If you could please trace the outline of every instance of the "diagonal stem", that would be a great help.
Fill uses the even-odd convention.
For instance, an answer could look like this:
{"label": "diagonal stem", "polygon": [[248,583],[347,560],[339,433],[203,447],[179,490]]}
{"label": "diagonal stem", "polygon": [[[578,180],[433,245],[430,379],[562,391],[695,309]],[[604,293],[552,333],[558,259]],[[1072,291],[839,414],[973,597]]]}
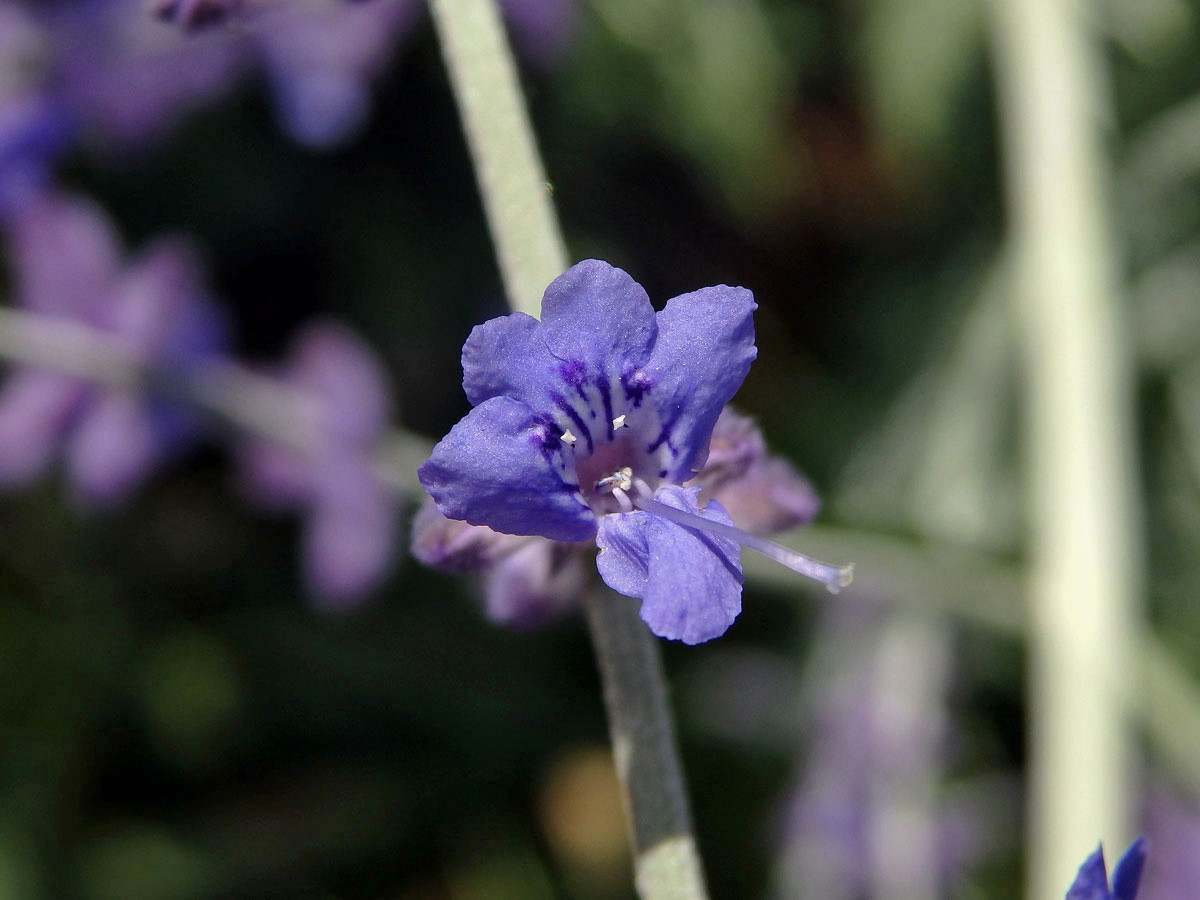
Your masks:
{"label": "diagonal stem", "polygon": [[[470,149],[511,308],[535,315],[539,312],[538,299],[547,285],[566,269],[566,254],[513,62],[494,0],[431,0],[431,9]],[[594,593],[584,602],[604,688],[616,763],[629,818],[637,888],[642,900],[704,900],[707,895],[691,826],[682,768],[675,743],[658,646],[638,617],[636,601],[606,592]]]}

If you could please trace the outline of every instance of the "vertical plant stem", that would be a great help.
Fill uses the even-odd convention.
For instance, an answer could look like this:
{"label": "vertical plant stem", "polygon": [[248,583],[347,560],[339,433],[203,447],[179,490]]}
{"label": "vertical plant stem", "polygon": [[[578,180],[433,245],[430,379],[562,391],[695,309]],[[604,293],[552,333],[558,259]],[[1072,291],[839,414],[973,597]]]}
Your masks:
{"label": "vertical plant stem", "polygon": [[701,863],[692,833],[686,792],[675,739],[657,642],[637,615],[637,601],[603,589],[591,591],[585,600],[585,609],[601,672],[615,763],[630,821],[631,839],[635,852],[635,879],[639,897],[667,900],[700,900],[707,897]]}
{"label": "vertical plant stem", "polygon": [[1100,116],[1106,99],[1100,61],[1086,31],[1087,4],[1078,0],[993,0],[996,75],[1000,94],[1017,281],[1013,296],[1025,356],[1028,457],[1031,499],[1030,679],[1029,896],[1035,900],[1061,896],[1079,862],[1102,839],[1115,848],[1130,836],[1130,739],[1122,686],[1132,677],[1140,574],[1140,516],[1135,485],[1132,396],[1113,266],[1114,246],[1109,232]]}
{"label": "vertical plant stem", "polygon": [[495,250],[512,308],[537,317],[542,294],[548,284],[567,268],[567,257],[557,217],[550,198],[550,189],[536,146],[518,76],[494,0],[431,0],[430,6],[471,153]]}
{"label": "vertical plant stem", "polygon": [[[506,290],[513,309],[537,316],[544,288],[567,267],[564,244],[533,137],[517,75],[494,0],[431,0],[431,8],[473,159]],[[602,590],[586,600],[587,615],[603,684],[616,764],[629,817],[637,889],[643,900],[703,900],[706,896],[699,858],[691,830],[688,803],[671,721],[658,646],[637,615],[637,602]]]}

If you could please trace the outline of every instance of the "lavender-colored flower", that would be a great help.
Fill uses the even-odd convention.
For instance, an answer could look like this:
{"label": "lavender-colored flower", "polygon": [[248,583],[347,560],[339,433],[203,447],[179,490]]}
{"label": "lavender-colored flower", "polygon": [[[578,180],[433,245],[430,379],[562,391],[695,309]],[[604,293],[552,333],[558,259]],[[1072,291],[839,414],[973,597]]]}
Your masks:
{"label": "lavender-colored flower", "polygon": [[38,15],[52,49],[42,81],[71,113],[86,136],[121,148],[142,147],[162,137],[190,111],[227,93],[250,62],[247,40],[233,32],[208,32],[191,38],[147,15],[143,0],[85,0],[51,6]]}
{"label": "lavender-colored flower", "polygon": [[[48,195],[27,206],[9,225],[7,236],[16,285],[17,304],[44,317],[44,327],[75,335],[83,347],[90,341],[102,341],[126,354],[131,365],[153,375],[182,372],[221,353],[224,337],[219,318],[201,288],[194,251],[182,240],[163,240],[148,248],[128,266],[122,266],[120,246],[110,222],[96,207],[78,199]],[[158,464],[194,434],[196,423],[181,409],[140,395],[132,383],[127,391],[108,389],[55,372],[31,367],[16,367],[0,392],[0,483],[16,487],[42,474],[61,452],[70,484],[79,499],[104,506],[122,500]]]}
{"label": "lavender-colored flower", "polygon": [[394,495],[375,473],[374,458],[388,421],[389,401],[384,371],[372,354],[349,330],[328,322],[310,325],[298,336],[281,380],[291,388],[292,407],[286,417],[299,425],[304,447],[292,447],[252,438],[243,449],[244,481],[249,493],[261,504],[275,508],[301,510],[305,516],[303,557],[306,576],[318,604],[329,609],[345,608],[378,584],[388,570],[396,535],[396,511]]}
{"label": "lavender-colored flower", "polygon": [[463,347],[464,389],[474,408],[437,446],[417,474],[445,516],[514,535],[536,535],[567,544],[594,540],[601,551],[597,563],[601,578],[616,591],[642,600],[641,616],[657,635],[695,644],[723,634],[740,611],[742,579],[738,543],[754,547],[837,588],[848,573],[812,561],[737,529],[718,500],[699,506],[699,485],[685,486],[703,466],[717,417],[743,380],[755,355],[751,293],[743,288],[716,286],[674,298],[656,315],[643,289],[626,273],[596,259],[573,266],[549,286],[542,301],[543,321],[518,313],[478,325]]}
{"label": "lavender-colored flower", "polygon": [[1140,895],[1143,900],[1174,900],[1192,895],[1200,883],[1200,812],[1193,799],[1170,791],[1165,784],[1155,784],[1148,793],[1144,805],[1145,833],[1154,849],[1154,864],[1149,868]]}
{"label": "lavender-colored flower", "polygon": [[820,501],[813,486],[785,460],[768,454],[762,433],[750,418],[726,406],[714,428],[705,465],[697,475],[695,482],[708,496],[720,502],[738,527],[754,534],[768,535],[806,524],[814,518],[820,507]]}
{"label": "lavender-colored flower", "polygon": [[313,0],[309,2],[281,2],[266,6],[255,22],[252,33],[275,100],[277,117],[283,130],[297,142],[320,150],[338,146],[357,136],[365,124],[371,106],[371,84],[380,73],[399,37],[410,28],[422,6],[413,0],[364,0],[355,4],[341,0]]}
{"label": "lavender-colored flower", "polygon": [[1147,853],[1146,841],[1139,837],[1128,848],[1115,866],[1110,887],[1102,848],[1098,847],[1081,866],[1075,880],[1066,895],[1066,900],[1136,900],[1139,885]]}

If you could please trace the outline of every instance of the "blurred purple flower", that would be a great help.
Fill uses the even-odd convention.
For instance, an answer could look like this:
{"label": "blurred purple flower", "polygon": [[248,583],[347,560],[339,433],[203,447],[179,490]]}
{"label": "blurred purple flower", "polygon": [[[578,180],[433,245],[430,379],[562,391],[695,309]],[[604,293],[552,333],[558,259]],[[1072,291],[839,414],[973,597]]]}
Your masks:
{"label": "blurred purple flower", "polygon": [[37,194],[48,179],[50,164],[70,138],[67,117],[38,82],[48,49],[42,30],[29,12],[13,3],[0,0],[0,222]]}
{"label": "blurred purple flower", "polygon": [[389,567],[396,538],[396,503],[392,492],[375,473],[375,457],[388,422],[389,401],[384,371],[370,351],[349,330],[327,322],[310,325],[298,336],[281,379],[294,390],[295,408],[287,411],[290,418],[302,424],[306,448],[290,447],[260,439],[249,439],[242,450],[243,480],[249,494],[263,506],[303,511],[305,517],[303,558],[306,576],[317,604],[331,610],[346,608],[381,581]]}
{"label": "blurred purple flower", "polygon": [[191,111],[225,94],[251,61],[245,39],[233,32],[211,32],[191,38],[147,15],[144,0],[79,0],[38,9],[51,51],[44,74],[44,84],[72,114],[85,136],[122,149],[144,146],[163,137]]}
{"label": "blurred purple flower", "polygon": [[[194,250],[180,239],[160,240],[124,267],[117,238],[109,220],[91,203],[62,196],[46,196],[28,205],[8,224],[7,236],[18,305],[45,317],[45,326],[93,334],[126,352],[132,363],[154,375],[184,371],[222,352],[225,335],[219,318],[202,289]],[[0,391],[0,484],[19,486],[41,475],[62,452],[69,482],[79,499],[95,505],[110,505],[126,497],[153,468],[193,436],[197,424],[185,411],[137,393],[112,390],[47,370],[18,365]]]}
{"label": "blurred purple flower", "polygon": [[342,0],[278,3],[265,8],[253,30],[266,77],[275,99],[277,117],[282,129],[297,142],[318,149],[336,147],[358,136],[367,121],[371,103],[371,85],[385,65],[399,37],[410,29],[422,6],[413,0],[368,0],[352,3]]}
{"label": "blurred purple flower", "polygon": [[804,892],[830,900],[856,900],[874,895],[882,881],[905,896],[957,895],[953,884],[996,838],[995,827],[1007,790],[983,803],[968,794],[950,802],[938,787],[948,734],[944,703],[951,675],[949,654],[942,636],[921,624],[884,616],[879,604],[861,596],[851,605],[828,605],[814,643],[818,655],[810,669],[817,681],[803,731],[814,736],[799,761],[797,779],[783,811],[776,897],[792,897]]}
{"label": "blurred purple flower", "polygon": [[769,535],[807,524],[820,510],[820,501],[813,486],[782,458],[768,456],[764,438],[753,420],[726,406],[715,424],[705,467],[696,475],[695,483],[703,488],[707,495],[723,505],[738,527],[755,534]]}
{"label": "blurred purple flower", "polygon": [[572,39],[575,28],[576,6],[575,0],[499,0],[499,5],[505,17],[514,43],[522,54],[533,63],[540,65],[552,64],[564,54]]}
{"label": "blurred purple flower", "polygon": [[[419,561],[447,572],[480,572],[485,610],[490,621],[513,627],[528,627],[542,624],[575,605],[588,583],[588,558],[596,552],[594,542],[562,544],[541,537],[510,535],[444,517],[430,498],[425,501],[413,523],[412,552]],[[705,466],[693,481],[723,503],[728,503],[735,526],[763,535],[802,524],[814,517],[819,504],[813,487],[784,460],[768,456],[761,434],[750,419],[726,407],[715,426]],[[763,472],[778,476],[777,482],[767,487]],[[728,502],[744,493],[753,501]]]}
{"label": "blurred purple flower", "polygon": [[1200,812],[1195,803],[1173,795],[1164,786],[1159,785],[1150,789],[1144,808],[1145,831],[1149,843],[1154,849],[1152,864],[1148,868],[1140,896],[1144,900],[1173,900],[1191,896],[1200,884]]}
{"label": "blurred purple flower", "polygon": [[[1066,900],[1136,900],[1139,885],[1147,853],[1146,841],[1142,838],[1137,838],[1121,857],[1114,869],[1111,890],[1102,849],[1098,848],[1081,866],[1075,880],[1066,895]],[[1194,883],[1188,886],[1188,894],[1197,887]],[[1174,895],[1182,899],[1189,894]]]}

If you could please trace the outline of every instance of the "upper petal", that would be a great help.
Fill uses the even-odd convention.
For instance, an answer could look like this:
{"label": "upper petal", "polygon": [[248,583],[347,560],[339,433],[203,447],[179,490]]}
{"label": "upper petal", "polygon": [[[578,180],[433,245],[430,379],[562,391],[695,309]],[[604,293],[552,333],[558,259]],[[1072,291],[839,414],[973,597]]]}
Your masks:
{"label": "upper petal", "polygon": [[669,481],[688,481],[705,462],[710,435],[723,408],[740,387],[756,354],[752,313],[757,307],[749,290],[720,285],[674,297],[658,315],[659,335],[643,374],[650,382],[649,396],[660,418],[661,431],[651,448],[664,444],[670,449]]}
{"label": "upper petal", "polygon": [[478,405],[493,397],[506,396],[520,400],[536,409],[544,404],[548,389],[559,386],[562,379],[555,376],[562,363],[550,351],[540,333],[541,326],[537,319],[523,313],[515,313],[486,321],[473,329],[462,349],[463,389],[472,405]]}
{"label": "upper petal", "polygon": [[1085,861],[1080,868],[1074,881],[1067,893],[1065,900],[1111,900],[1108,888],[1107,872],[1101,847],[1096,849]]}
{"label": "upper petal", "polygon": [[542,301],[541,335],[552,354],[562,360],[586,367],[584,374],[592,376],[602,373],[619,375],[640,367],[647,361],[656,337],[658,326],[653,308],[644,289],[625,272],[605,262],[592,259],[577,263],[548,285]]}
{"label": "upper petal", "polygon": [[578,487],[558,462],[557,438],[549,432],[546,423],[525,404],[507,397],[496,397],[483,402],[462,419],[434,449],[432,455],[417,471],[422,485],[446,516],[511,534],[537,534],[555,540],[571,542],[588,539],[596,533],[595,515],[579,496]]}

